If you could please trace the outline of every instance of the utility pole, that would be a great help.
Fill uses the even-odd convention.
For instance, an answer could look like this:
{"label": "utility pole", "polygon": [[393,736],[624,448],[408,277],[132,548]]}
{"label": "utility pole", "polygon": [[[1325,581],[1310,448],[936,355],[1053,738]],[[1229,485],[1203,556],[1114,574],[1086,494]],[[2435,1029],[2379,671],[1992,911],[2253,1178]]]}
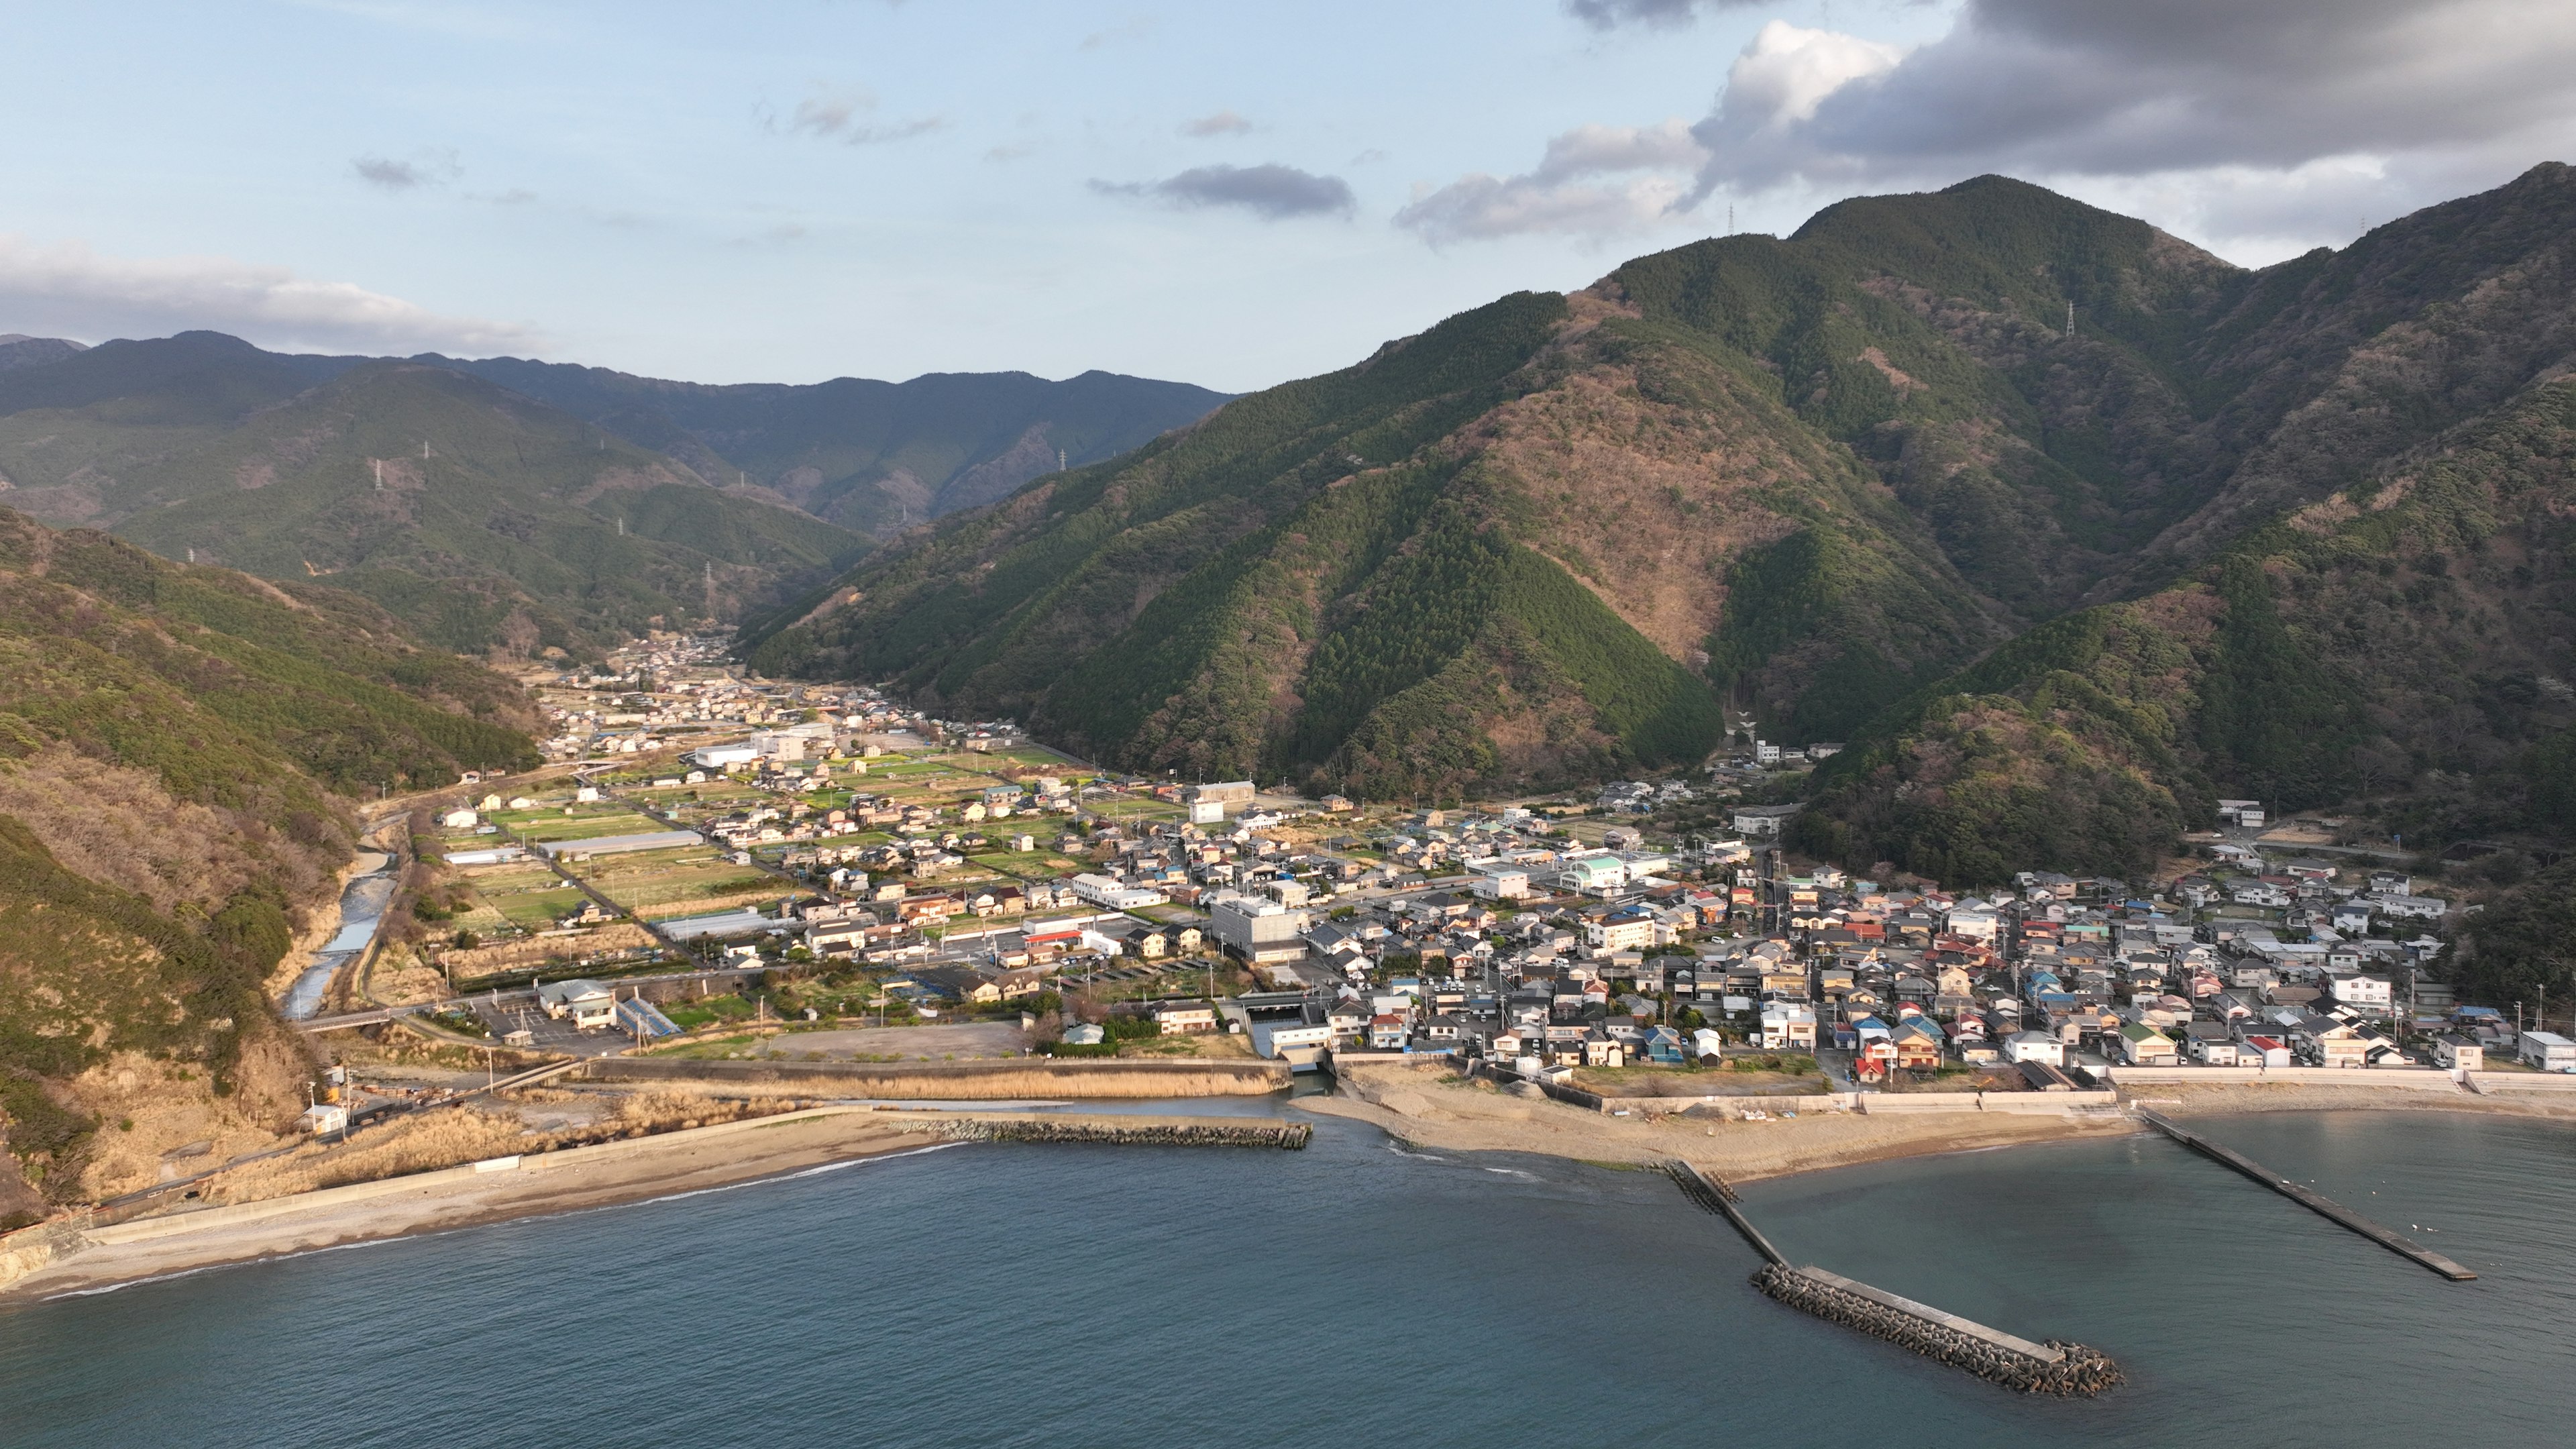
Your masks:
{"label": "utility pole", "polygon": [[372,459],[375,491],[383,491],[382,464],[382,459]]}

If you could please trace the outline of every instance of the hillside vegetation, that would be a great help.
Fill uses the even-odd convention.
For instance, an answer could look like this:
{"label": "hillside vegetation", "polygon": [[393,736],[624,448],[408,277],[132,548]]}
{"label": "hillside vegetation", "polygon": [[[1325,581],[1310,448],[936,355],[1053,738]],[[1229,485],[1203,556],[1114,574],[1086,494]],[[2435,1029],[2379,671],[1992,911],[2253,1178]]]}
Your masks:
{"label": "hillside vegetation", "polygon": [[1985,881],[2027,866],[2139,869],[2224,793],[2295,807],[2373,793],[2436,830],[2533,821],[2526,779],[2561,759],[2567,689],[2553,503],[2517,491],[2553,476],[2555,376],[2576,353],[2576,173],[2553,163],[2496,190],[2389,223],[2347,248],[2247,271],[2128,219],[2001,177],[1829,206],[1791,237],[1730,236],[1634,260],[1571,298],[1511,297],[1388,347],[1357,367],[1237,399],[1194,428],[957,519],[750,623],[743,637],[766,668],[884,678],[954,711],[1016,715],[1131,769],[1280,776],[1388,796],[1495,790],[1684,761],[1711,743],[1711,700],[1748,711],[1774,740],[1854,739],[1801,830],[1814,849]]}
{"label": "hillside vegetation", "polygon": [[281,357],[211,333],[104,346],[51,365],[0,373],[0,470],[18,485],[2,496],[51,521],[106,526],[166,556],[221,563],[276,579],[323,578],[376,600],[422,637],[450,648],[520,657],[548,649],[585,654],[662,622],[728,616],[855,557],[867,540],[769,501],[712,487],[686,467],[532,400],[446,368],[411,363]]}
{"label": "hillside vegetation", "polygon": [[273,585],[229,570],[175,565],[96,531],[55,532],[0,508],[0,1134],[0,1221],[90,1193],[93,1138],[112,1129],[124,1154],[179,1145],[217,1121],[269,1127],[301,1108],[305,1058],[276,1023],[260,987],[353,850],[352,796],[449,784],[462,769],[532,766],[532,709],[514,684],[450,654],[415,646],[385,611],[351,594],[310,585]]}
{"label": "hillside vegetation", "polygon": [[947,513],[988,503],[1059,467],[1059,455],[1083,465],[1125,452],[1169,429],[1189,424],[1226,400],[1226,395],[1190,385],[1093,371],[1056,383],[1024,373],[930,374],[899,383],[845,377],[814,384],[697,384],[646,378],[607,370],[508,358],[465,360],[429,356],[420,359],[482,377],[686,462],[711,482],[745,481],[771,498],[860,533],[883,536]]}

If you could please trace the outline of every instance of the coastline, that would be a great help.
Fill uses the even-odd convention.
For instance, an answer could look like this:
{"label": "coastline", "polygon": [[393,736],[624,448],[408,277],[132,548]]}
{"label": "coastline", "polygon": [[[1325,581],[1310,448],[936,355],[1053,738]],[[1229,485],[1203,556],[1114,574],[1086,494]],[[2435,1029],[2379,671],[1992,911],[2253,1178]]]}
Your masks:
{"label": "coastline", "polygon": [[[0,1304],[88,1293],[213,1268],[493,1223],[667,1198],[961,1142],[954,1125],[1019,1120],[1115,1123],[1118,1127],[1243,1121],[1176,1114],[1087,1117],[842,1103],[136,1220],[98,1229],[63,1222],[0,1238]],[[2194,1118],[2277,1111],[2438,1111],[2576,1119],[2576,1091],[2487,1096],[2398,1090],[2367,1085],[2159,1084],[2125,1093],[2123,1106],[2043,1113],[1815,1111],[1765,1122],[1683,1115],[1620,1118],[1396,1066],[1346,1071],[1340,1094],[1291,1102],[1298,1111],[1362,1122],[1407,1145],[1440,1151],[1529,1153],[1588,1163],[1644,1166],[1679,1159],[1738,1183],[1877,1162],[2146,1131],[2130,1104]]]}
{"label": "coastline", "polygon": [[508,1220],[598,1208],[736,1185],[766,1177],[943,1143],[937,1116],[902,1121],[865,1106],[817,1108],[521,1158],[511,1158],[89,1229],[64,1224],[16,1235],[51,1239],[17,1251],[44,1261],[21,1264],[13,1282],[0,1261],[0,1303],[80,1293],[209,1268]]}
{"label": "coastline", "polygon": [[[1416,1066],[1366,1066],[1344,1072],[1340,1095],[1294,1102],[1300,1109],[1367,1123],[1408,1144],[1437,1150],[1522,1152],[1588,1162],[1643,1166],[1678,1158],[1737,1183],[1889,1160],[2148,1131],[2129,1108],[2152,1105],[2179,1119],[2278,1111],[2434,1111],[2576,1120],[2576,1090],[2534,1090],[2501,1095],[2432,1092],[2370,1084],[2158,1084],[2120,1091],[2120,1107],[2044,1112],[1908,1111],[1875,1115],[1828,1109],[1764,1121],[1680,1115],[1623,1118],[1436,1076]],[[1793,1111],[1799,1099],[1785,1096],[1778,1103]]]}

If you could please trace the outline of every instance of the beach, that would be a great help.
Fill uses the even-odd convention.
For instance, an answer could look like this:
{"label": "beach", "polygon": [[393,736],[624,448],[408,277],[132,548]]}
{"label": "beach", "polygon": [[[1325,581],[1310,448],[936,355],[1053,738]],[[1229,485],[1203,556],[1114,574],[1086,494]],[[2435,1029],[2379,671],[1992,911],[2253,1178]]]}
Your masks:
{"label": "beach", "polygon": [[56,1239],[41,1265],[22,1264],[14,1283],[0,1265],[0,1296],[43,1297],[199,1269],[368,1241],[669,1196],[944,1142],[935,1119],[898,1117],[864,1108],[827,1107],[495,1162],[506,1166],[470,1165],[84,1230],[71,1223],[18,1236]]}
{"label": "beach", "polygon": [[2535,1092],[2501,1096],[2372,1085],[2156,1085],[2122,1093],[2123,1105],[2066,1110],[1856,1112],[1825,1107],[1820,1098],[1781,1097],[1768,1108],[1768,1120],[1747,1121],[1731,1114],[1609,1115],[1413,1066],[1372,1064],[1345,1068],[1335,1097],[1302,1099],[1299,1108],[1369,1123],[1405,1141],[1438,1150],[1526,1152],[1582,1161],[1639,1164],[1680,1159],[1737,1182],[1902,1158],[2144,1131],[2126,1107],[2131,1100],[2179,1116],[2285,1111],[2440,1111],[2576,1119],[2576,1092]]}
{"label": "beach", "polygon": [[[955,1141],[961,1124],[1024,1119],[1024,1112],[893,1109],[870,1103],[837,1103],[188,1210],[98,1228],[67,1221],[0,1239],[0,1298],[41,1298],[219,1266],[510,1219],[549,1215],[696,1192]],[[1736,1183],[1899,1159],[2141,1132],[2132,1104],[2184,1117],[2286,1112],[2410,1111],[2576,1119],[2576,1091],[2482,1095],[2358,1084],[2158,1084],[2123,1093],[2122,1106],[2073,1106],[2066,1110],[1857,1112],[1826,1107],[1824,1098],[1778,1097],[1765,1121],[1708,1113],[1604,1114],[1416,1065],[1347,1065],[1334,1095],[1297,1098],[1290,1109],[1365,1123],[1412,1147],[1448,1152],[1527,1153],[1586,1163],[1642,1165],[1680,1159]],[[1079,1118],[1053,1112],[1036,1121],[1183,1125],[1245,1120],[1188,1116],[1175,1115]]]}

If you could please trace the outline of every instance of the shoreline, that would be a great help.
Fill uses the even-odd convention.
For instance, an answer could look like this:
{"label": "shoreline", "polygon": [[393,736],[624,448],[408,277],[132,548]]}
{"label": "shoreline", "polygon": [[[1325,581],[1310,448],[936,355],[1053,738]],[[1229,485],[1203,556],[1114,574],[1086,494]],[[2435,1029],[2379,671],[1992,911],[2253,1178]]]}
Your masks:
{"label": "shoreline", "polygon": [[[1300,1109],[1370,1124],[1402,1143],[1432,1150],[1521,1152],[1589,1163],[1646,1166],[1678,1158],[1737,1184],[1872,1163],[2152,1131],[2133,1113],[2136,1106],[2154,1106],[2174,1117],[2211,1117],[2279,1111],[2436,1111],[2576,1120],[2576,1090],[2514,1092],[2506,1095],[2439,1093],[2369,1084],[2156,1084],[2120,1091],[2120,1105],[2060,1112],[1902,1111],[1878,1114],[1831,1109],[1764,1121],[1678,1115],[1623,1118],[1435,1076],[1423,1067],[1361,1066],[1344,1074],[1339,1095],[1297,1100]],[[1780,1098],[1793,1111],[1799,1098]]]}
{"label": "shoreline", "polygon": [[[95,1228],[64,1221],[0,1238],[0,1306],[93,1293],[218,1268],[491,1224],[669,1199],[954,1145],[953,1124],[1015,1120],[1003,1112],[841,1103],[521,1157],[511,1157]],[[1823,1111],[1759,1122],[1688,1116],[1622,1118],[1435,1077],[1414,1067],[1379,1067],[1346,1074],[1340,1094],[1294,1100],[1295,1110],[1371,1125],[1402,1146],[1449,1152],[1518,1152],[1598,1165],[1651,1166],[1679,1158],[1736,1184],[1880,1162],[2148,1132],[2133,1106],[2194,1118],[2278,1111],[2442,1111],[2576,1120],[2576,1092],[2456,1097],[2359,1085],[2161,1084],[2124,1094],[2122,1106],[2037,1113]],[[1178,1114],[1046,1115],[1026,1120],[1099,1122],[1130,1130],[1154,1124],[1239,1124],[1245,1119]]]}

